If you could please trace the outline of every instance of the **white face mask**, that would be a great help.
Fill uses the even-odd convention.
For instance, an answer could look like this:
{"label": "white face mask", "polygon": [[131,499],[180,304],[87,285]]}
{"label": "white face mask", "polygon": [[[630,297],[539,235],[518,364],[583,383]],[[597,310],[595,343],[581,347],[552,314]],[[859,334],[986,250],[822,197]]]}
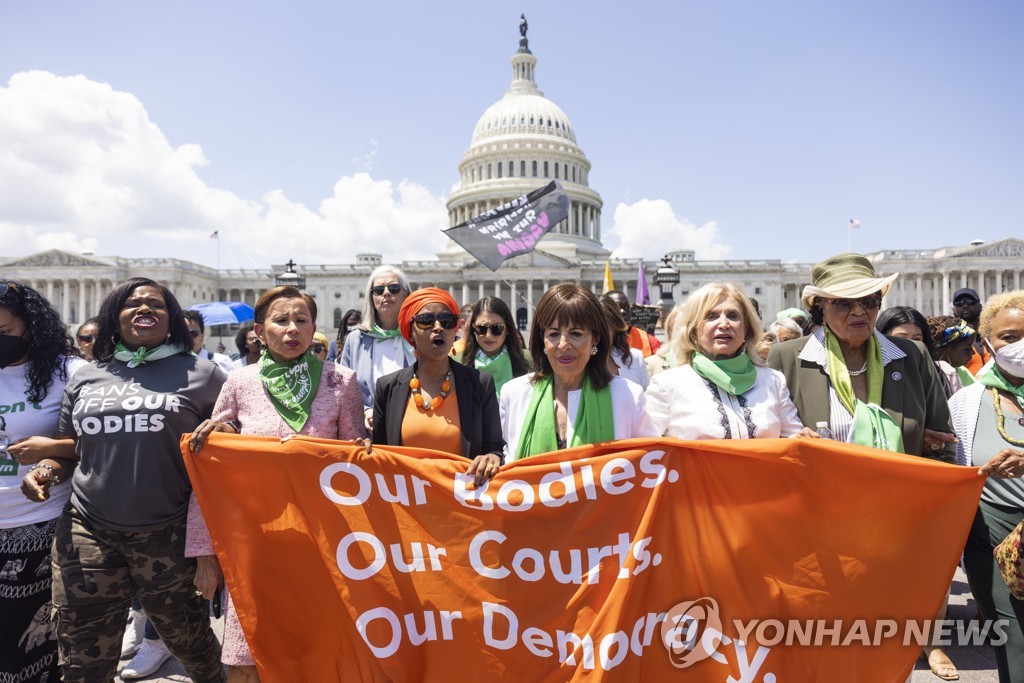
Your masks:
{"label": "white face mask", "polygon": [[1022,339],[992,351],[995,362],[1001,371],[1016,378],[1024,378],[1024,339]]}

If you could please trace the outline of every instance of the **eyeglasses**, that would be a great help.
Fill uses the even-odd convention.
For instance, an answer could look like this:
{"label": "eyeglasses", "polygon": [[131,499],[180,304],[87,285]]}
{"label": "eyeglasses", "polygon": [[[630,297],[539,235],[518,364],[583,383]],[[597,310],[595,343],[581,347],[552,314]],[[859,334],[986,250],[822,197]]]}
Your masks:
{"label": "eyeglasses", "polygon": [[196,339],[200,337],[203,333],[201,331],[197,330],[190,330],[190,335],[191,333],[192,338]]}
{"label": "eyeglasses", "polygon": [[473,331],[476,336],[486,336],[487,332],[490,331],[491,335],[497,337],[502,335],[505,329],[505,325],[501,323],[488,325],[478,324],[473,326]]}
{"label": "eyeglasses", "polygon": [[77,341],[84,343],[93,343],[95,339],[95,335],[77,335]]}
{"label": "eyeglasses", "polygon": [[4,282],[0,284],[0,296],[2,296],[9,291],[16,291],[17,287],[16,283],[12,282]]}
{"label": "eyeglasses", "polygon": [[413,317],[413,322],[418,329],[425,330],[433,328],[436,323],[440,323],[441,327],[446,330],[451,330],[457,325],[459,317],[451,313],[421,313]]}
{"label": "eyeglasses", "polygon": [[857,303],[865,310],[875,310],[880,307],[882,298],[880,294],[875,294],[855,299],[840,298],[834,299],[824,299],[839,310],[847,312],[853,309]]}
{"label": "eyeglasses", "polygon": [[972,298],[962,298],[954,301],[953,305],[957,307],[964,307],[976,305],[978,301]]}
{"label": "eyeglasses", "polygon": [[382,296],[386,289],[391,295],[396,295],[402,291],[402,286],[397,283],[392,283],[387,285],[374,285],[371,289],[373,295]]}
{"label": "eyeglasses", "polygon": [[323,344],[318,343],[314,343],[310,345],[309,350],[314,353],[323,353],[326,349]]}

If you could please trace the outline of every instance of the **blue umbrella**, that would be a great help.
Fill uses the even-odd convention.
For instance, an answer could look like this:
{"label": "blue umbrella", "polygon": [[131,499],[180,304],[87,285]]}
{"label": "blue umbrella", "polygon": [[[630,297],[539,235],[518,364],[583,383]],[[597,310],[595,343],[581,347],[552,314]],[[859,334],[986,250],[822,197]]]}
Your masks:
{"label": "blue umbrella", "polygon": [[205,326],[225,324],[234,324],[254,319],[254,309],[243,302],[228,302],[214,302],[194,305],[189,308],[200,312],[203,317]]}

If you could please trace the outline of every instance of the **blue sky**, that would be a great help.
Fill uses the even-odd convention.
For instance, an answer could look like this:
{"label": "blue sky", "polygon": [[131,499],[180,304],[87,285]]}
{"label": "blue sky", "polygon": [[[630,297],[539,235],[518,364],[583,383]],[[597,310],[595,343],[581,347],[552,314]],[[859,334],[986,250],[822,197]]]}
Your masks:
{"label": "blue sky", "polygon": [[656,257],[671,247],[690,247],[706,258],[777,258],[809,262],[846,249],[850,217],[863,224],[853,235],[853,249],[930,248],[1020,235],[1024,181],[1024,42],[1024,2],[755,1],[650,3],[452,2],[447,3],[68,2],[6,3],[0,23],[0,150],[0,256],[16,256],[52,247],[128,256],[174,255],[214,266],[216,245],[207,235],[219,229],[221,266],[265,267],[287,254],[304,263],[352,262],[358,251],[382,251],[386,260],[429,257],[443,246],[444,205],[478,116],[508,88],[519,13],[526,12],[540,89],[567,113],[593,166],[589,182],[604,198],[605,244],[618,256]]}

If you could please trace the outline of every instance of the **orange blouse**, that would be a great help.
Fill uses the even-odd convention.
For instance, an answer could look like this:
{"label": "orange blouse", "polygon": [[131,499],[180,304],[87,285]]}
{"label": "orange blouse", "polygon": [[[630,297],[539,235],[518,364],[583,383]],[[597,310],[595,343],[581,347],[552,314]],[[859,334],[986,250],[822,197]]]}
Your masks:
{"label": "orange blouse", "polygon": [[402,423],[401,436],[401,445],[422,448],[427,448],[462,456],[462,437],[456,392],[454,390],[447,395],[442,404],[436,411],[417,407],[414,401],[414,394],[410,393]]}

